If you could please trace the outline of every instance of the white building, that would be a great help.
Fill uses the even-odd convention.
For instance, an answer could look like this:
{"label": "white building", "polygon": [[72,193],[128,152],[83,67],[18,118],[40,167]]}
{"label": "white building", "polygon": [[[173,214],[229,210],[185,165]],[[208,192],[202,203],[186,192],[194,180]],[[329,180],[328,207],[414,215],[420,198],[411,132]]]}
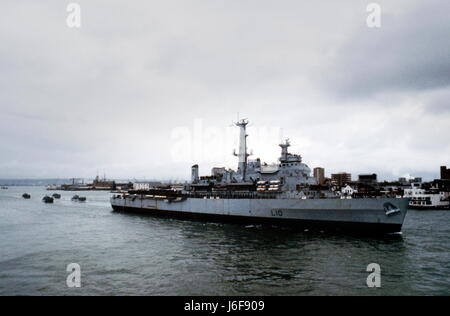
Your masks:
{"label": "white building", "polygon": [[352,195],[355,193],[357,193],[357,190],[348,185],[346,185],[341,191],[343,195],[351,196]]}
{"label": "white building", "polygon": [[146,190],[150,190],[151,186],[151,184],[147,182],[137,182],[139,183],[134,183],[133,185],[133,189],[136,190],[140,190],[144,191]]}

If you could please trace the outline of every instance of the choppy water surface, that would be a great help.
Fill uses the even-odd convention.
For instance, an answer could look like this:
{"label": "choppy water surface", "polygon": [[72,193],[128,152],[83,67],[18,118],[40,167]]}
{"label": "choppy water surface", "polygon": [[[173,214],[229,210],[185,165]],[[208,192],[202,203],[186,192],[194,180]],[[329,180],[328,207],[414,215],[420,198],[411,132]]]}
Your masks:
{"label": "choppy water surface", "polygon": [[[80,193],[88,198],[87,203],[74,203],[69,199],[76,193],[62,192],[63,198],[50,205],[42,203],[41,199],[47,192],[42,188],[21,188],[0,189],[0,295],[397,295],[450,295],[450,211],[410,211],[406,219],[402,239],[381,239],[294,232],[286,230],[184,221],[114,213],[109,204],[109,193],[103,192]],[[380,264],[382,271],[382,289],[370,289],[366,287],[367,265],[372,262]],[[78,289],[68,288],[66,266],[71,263],[79,263],[82,271],[82,287]],[[25,200],[20,197],[25,192],[32,194],[32,200]]]}

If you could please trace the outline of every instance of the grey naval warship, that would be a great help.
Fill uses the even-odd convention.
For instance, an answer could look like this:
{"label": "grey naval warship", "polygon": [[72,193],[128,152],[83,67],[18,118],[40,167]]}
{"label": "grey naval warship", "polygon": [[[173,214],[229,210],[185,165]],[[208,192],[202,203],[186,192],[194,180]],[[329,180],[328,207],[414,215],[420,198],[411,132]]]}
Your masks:
{"label": "grey naval warship", "polygon": [[240,120],[235,125],[240,128],[239,150],[233,154],[238,157],[239,161],[237,170],[222,168],[213,168],[211,176],[199,176],[199,165],[192,166],[192,180],[180,188],[160,187],[130,190],[126,193],[112,196],[111,201],[112,207],[115,211],[132,212],[143,212],[151,215],[217,222],[231,222],[254,225],[288,226],[304,230],[319,230],[356,231],[362,233],[388,234],[401,232],[410,199],[395,197],[357,198],[330,189],[318,191],[315,177],[311,177],[311,170],[302,160],[302,156],[289,153],[289,140],[281,144],[281,156],[278,163],[270,165],[262,163],[260,159],[251,160],[247,151],[247,120]]}

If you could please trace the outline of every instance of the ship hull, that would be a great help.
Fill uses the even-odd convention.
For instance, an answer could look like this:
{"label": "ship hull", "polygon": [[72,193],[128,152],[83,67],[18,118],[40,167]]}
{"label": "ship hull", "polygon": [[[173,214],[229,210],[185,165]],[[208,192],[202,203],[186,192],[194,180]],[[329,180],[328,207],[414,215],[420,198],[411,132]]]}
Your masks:
{"label": "ship hull", "polygon": [[292,227],[298,229],[319,229],[383,234],[400,232],[407,212],[408,199],[381,198],[377,199],[314,199],[310,200],[288,199],[209,199],[189,198],[174,200],[135,197],[124,198],[112,198],[111,203],[114,210],[120,212],[140,213],[155,216],[205,221],[247,224],[255,224]]}

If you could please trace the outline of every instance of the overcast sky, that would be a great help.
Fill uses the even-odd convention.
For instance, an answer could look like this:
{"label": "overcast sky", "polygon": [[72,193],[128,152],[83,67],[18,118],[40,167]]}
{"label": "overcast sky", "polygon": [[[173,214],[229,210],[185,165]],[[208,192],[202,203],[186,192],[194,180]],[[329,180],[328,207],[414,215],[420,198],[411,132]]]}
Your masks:
{"label": "overcast sky", "polygon": [[189,178],[191,164],[200,163],[201,174],[207,174],[212,166],[236,167],[238,161],[230,154],[237,145],[230,124],[237,116],[250,118],[249,145],[257,158],[275,163],[280,151],[277,145],[283,137],[289,137],[293,145],[291,151],[301,153],[309,167],[323,166],[327,173],[345,171],[354,174],[376,172],[383,178],[393,179],[407,175],[437,178],[440,165],[450,165],[450,0],[396,0],[376,1],[382,7],[381,28],[369,28],[366,22],[368,1],[235,0],[123,1],[78,0],[81,7],[81,28],[69,28],[66,23],[68,0],[1,0],[0,6],[0,178],[75,177],[94,177],[98,172],[112,178],[180,179]]}

